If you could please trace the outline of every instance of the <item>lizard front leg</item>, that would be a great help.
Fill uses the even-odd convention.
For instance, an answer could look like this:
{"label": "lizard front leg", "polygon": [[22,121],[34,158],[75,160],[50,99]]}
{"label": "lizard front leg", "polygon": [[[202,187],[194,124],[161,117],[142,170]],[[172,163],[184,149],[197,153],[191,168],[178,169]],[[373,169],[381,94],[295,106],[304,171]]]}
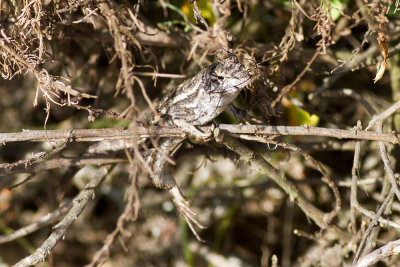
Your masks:
{"label": "lizard front leg", "polygon": [[189,137],[193,138],[198,141],[202,141],[207,142],[212,137],[213,131],[211,130],[204,132],[200,130],[193,125],[189,123],[184,120],[178,120],[177,119],[173,120],[173,122],[177,127],[185,133],[189,135]]}
{"label": "lizard front leg", "polygon": [[203,241],[199,235],[195,230],[194,225],[202,229],[206,228],[196,219],[196,213],[191,210],[189,202],[184,198],[173,176],[166,172],[166,168],[167,160],[169,153],[181,143],[184,139],[174,139],[166,138],[168,139],[163,139],[159,146],[159,148],[152,151],[147,159],[146,164],[148,167],[149,176],[151,181],[157,188],[164,189],[168,190],[171,197],[176,207],[179,212],[184,218],[188,224],[193,233],[199,241]]}

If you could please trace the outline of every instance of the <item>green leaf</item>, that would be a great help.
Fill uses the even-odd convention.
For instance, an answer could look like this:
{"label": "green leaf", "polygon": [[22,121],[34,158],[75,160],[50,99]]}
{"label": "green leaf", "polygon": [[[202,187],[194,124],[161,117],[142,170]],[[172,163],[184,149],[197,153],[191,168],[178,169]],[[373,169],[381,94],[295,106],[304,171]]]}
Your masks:
{"label": "green leaf", "polygon": [[293,105],[289,108],[289,124],[292,125],[305,125],[314,126],[318,125],[319,121],[319,117],[317,115],[313,114],[309,114],[308,112]]}
{"label": "green leaf", "polygon": [[[341,11],[345,10],[344,9],[344,6],[341,0],[330,0],[330,8],[331,16],[333,20],[334,21],[335,21],[341,17]],[[328,6],[323,1],[323,7],[327,13],[328,12],[329,12]],[[348,1],[343,1],[346,2]]]}

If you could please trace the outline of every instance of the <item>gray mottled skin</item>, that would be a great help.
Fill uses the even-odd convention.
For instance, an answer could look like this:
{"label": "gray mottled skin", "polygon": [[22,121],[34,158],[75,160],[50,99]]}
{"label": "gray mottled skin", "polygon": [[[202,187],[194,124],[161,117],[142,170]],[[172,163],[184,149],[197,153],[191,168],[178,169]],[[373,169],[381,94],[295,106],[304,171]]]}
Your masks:
{"label": "gray mottled skin", "polygon": [[[244,87],[250,82],[251,76],[235,56],[231,56],[224,60],[213,64],[199,72],[197,75],[185,81],[169,94],[164,97],[157,108],[161,121],[156,123],[168,126],[175,126],[179,128],[187,135],[193,138],[203,140],[211,136],[211,132],[205,133],[196,128],[196,126],[208,123],[221,113],[237,96]],[[166,172],[167,159],[170,154],[183,142],[185,138],[161,138],[156,148],[152,150],[146,162],[149,173],[149,177],[154,185],[159,188],[168,190],[178,210],[188,223],[189,226],[198,239],[201,240],[194,228],[194,224],[201,228],[204,228],[195,218],[195,213],[190,209],[189,204],[184,198],[175,180],[170,174]]]}

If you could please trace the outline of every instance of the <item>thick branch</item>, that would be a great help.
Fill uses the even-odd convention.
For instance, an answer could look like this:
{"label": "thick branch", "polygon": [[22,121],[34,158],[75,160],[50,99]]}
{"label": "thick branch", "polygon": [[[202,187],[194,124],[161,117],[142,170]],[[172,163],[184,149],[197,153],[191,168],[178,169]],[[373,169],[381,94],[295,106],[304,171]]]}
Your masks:
{"label": "thick branch", "polygon": [[78,217],[91,199],[93,199],[94,195],[94,190],[104,179],[108,173],[111,168],[109,164],[108,166],[104,166],[99,169],[93,178],[79,194],[75,197],[73,201],[74,205],[62,221],[55,226],[52,233],[44,242],[34,253],[15,264],[14,267],[31,266],[36,264],[45,260],[55,246],[59,240],[65,236],[66,232],[71,225]]}
{"label": "thick branch", "polygon": [[[155,127],[147,128],[138,126],[136,130],[130,129],[87,129],[65,130],[24,130],[23,132],[7,133],[0,133],[0,144],[4,144],[8,142],[16,142],[29,141],[34,142],[61,141],[65,141],[69,138],[76,142],[94,142],[106,140],[127,139],[131,138],[135,136],[140,138],[155,137],[177,137],[182,135],[181,131],[174,127]],[[302,126],[277,126],[255,125],[240,125],[222,124],[218,126],[221,130],[232,134],[244,135],[265,135],[284,136],[288,135],[311,136],[319,136],[330,137],[340,139],[351,139],[389,142],[394,144],[398,144],[398,139],[392,134],[380,133],[369,131],[361,131],[336,129],[316,127]],[[209,126],[198,127],[205,132],[209,131],[212,128]]]}
{"label": "thick branch", "polygon": [[264,173],[275,182],[287,193],[291,200],[299,206],[301,210],[321,228],[331,231],[334,235],[342,240],[350,240],[349,236],[337,227],[328,225],[329,215],[324,213],[306,200],[298,189],[288,180],[283,172],[280,172],[257,153],[242,144],[236,139],[226,134],[222,133],[220,129],[216,128],[214,132],[215,139],[220,143],[224,145],[231,150],[240,155],[241,159],[245,160],[249,165],[260,173]]}

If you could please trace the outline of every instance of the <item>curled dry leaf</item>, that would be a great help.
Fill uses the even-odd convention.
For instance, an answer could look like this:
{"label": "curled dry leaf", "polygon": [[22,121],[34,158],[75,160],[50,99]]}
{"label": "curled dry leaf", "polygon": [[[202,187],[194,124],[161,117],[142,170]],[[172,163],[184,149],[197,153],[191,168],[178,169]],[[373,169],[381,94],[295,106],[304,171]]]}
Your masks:
{"label": "curled dry leaf", "polygon": [[[374,83],[375,83],[381,79],[386,69],[386,62],[388,54],[388,50],[387,41],[385,34],[382,32],[378,32],[378,41],[380,50],[383,57],[383,59],[377,71],[376,75],[374,79]],[[381,23],[380,28],[382,28],[382,24]]]}

